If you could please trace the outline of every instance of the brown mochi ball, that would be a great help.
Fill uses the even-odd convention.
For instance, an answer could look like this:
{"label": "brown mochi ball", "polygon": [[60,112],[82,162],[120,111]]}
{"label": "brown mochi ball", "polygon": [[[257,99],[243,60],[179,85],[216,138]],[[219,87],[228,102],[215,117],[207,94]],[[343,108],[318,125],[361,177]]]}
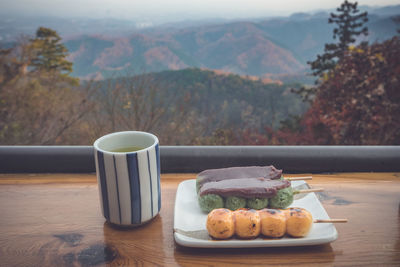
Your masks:
{"label": "brown mochi ball", "polygon": [[235,230],[235,234],[240,238],[249,239],[257,237],[260,234],[261,230],[261,223],[260,216],[257,210],[251,209],[239,209],[235,211],[234,210]]}
{"label": "brown mochi ball", "polygon": [[210,212],[207,217],[206,227],[208,232],[211,237],[218,239],[227,239],[233,236],[235,232],[235,227],[233,213],[229,209],[219,208],[220,209],[215,209]]}

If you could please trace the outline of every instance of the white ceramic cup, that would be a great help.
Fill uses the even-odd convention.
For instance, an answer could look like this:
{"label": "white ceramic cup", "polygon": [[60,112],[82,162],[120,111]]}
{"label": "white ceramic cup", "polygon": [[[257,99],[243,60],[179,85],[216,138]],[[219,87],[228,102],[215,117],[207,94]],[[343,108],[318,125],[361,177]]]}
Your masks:
{"label": "white ceramic cup", "polygon": [[[157,137],[150,133],[135,131],[125,131],[123,132],[117,132],[106,135],[98,139],[94,143],[94,147],[97,179],[98,183],[101,207],[102,213],[106,220],[114,224],[126,226],[140,225],[152,219],[160,212],[161,204],[160,171],[160,165],[159,142]],[[123,147],[141,147],[142,149],[132,152],[112,152]]]}

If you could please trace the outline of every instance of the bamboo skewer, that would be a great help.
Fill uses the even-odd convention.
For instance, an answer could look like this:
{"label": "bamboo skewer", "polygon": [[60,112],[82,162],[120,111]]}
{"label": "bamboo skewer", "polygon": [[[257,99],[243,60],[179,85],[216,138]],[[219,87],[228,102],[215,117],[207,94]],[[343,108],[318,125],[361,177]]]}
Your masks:
{"label": "bamboo skewer", "polygon": [[346,219],[316,219],[315,218],[314,223],[346,223],[349,221]]}
{"label": "bamboo skewer", "polygon": [[295,190],[293,193],[295,194],[306,193],[317,192],[321,192],[325,190],[322,188],[312,188],[311,189],[307,189]]}
{"label": "bamboo skewer", "polygon": [[284,178],[287,180],[291,181],[306,180],[312,180],[312,176],[306,176],[302,177],[290,177]]}

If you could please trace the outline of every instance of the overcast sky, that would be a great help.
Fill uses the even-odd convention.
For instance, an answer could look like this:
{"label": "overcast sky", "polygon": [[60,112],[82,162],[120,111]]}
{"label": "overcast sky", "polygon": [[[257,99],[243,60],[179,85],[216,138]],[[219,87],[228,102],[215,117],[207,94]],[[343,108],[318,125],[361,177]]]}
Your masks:
{"label": "overcast sky", "polygon": [[[310,11],[321,9],[336,8],[344,0],[0,0],[0,10],[9,14],[13,14],[17,13],[27,15],[52,15],[62,17],[77,17],[100,18],[109,17],[127,19],[143,19],[158,16],[163,17],[168,20],[179,20],[180,17],[185,18],[191,17],[195,19],[215,17],[226,18],[256,17],[282,15],[288,15],[295,12]],[[400,0],[358,0],[359,5],[382,6],[400,4]]]}

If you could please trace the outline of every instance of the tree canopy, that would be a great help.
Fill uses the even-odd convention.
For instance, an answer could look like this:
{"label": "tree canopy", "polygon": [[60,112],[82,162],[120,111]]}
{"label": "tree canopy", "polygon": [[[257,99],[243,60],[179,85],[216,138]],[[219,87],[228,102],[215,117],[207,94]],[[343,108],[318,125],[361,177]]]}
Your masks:
{"label": "tree canopy", "polygon": [[40,71],[54,71],[68,74],[72,72],[72,68],[73,64],[66,59],[68,52],[67,48],[61,42],[61,37],[57,33],[57,32],[51,29],[43,27],[40,27],[36,33],[36,37],[32,41],[32,45],[34,56],[32,60],[31,65],[35,70]]}
{"label": "tree canopy", "polygon": [[58,35],[54,30],[41,27],[36,34],[36,38],[21,37],[12,48],[0,49],[0,143],[5,144],[53,144],[58,142],[61,136],[74,127],[78,127],[77,124],[91,107],[88,101],[86,92],[78,87],[79,80],[69,75],[72,68],[72,63],[66,60],[67,52]]}
{"label": "tree canopy", "polygon": [[363,44],[349,49],[344,55],[342,60],[330,74],[328,79],[323,82],[306,119],[309,120],[311,115],[316,116],[313,121],[308,121],[313,125],[322,124],[330,136],[333,144],[352,144],[356,145],[373,144],[400,144],[400,95],[400,67],[398,59],[400,58],[400,37],[395,37],[390,40],[372,45]]}
{"label": "tree canopy", "polygon": [[363,12],[361,13],[357,7],[358,3],[352,3],[345,0],[337,10],[338,13],[331,13],[328,22],[336,25],[333,31],[333,38],[338,39],[338,43],[333,43],[325,44],[324,54],[318,55],[316,60],[309,62],[314,76],[322,76],[326,71],[333,70],[337,62],[341,60],[351,44],[355,43],[356,37],[362,34],[368,35],[368,28],[364,24],[368,21],[367,12]]}

